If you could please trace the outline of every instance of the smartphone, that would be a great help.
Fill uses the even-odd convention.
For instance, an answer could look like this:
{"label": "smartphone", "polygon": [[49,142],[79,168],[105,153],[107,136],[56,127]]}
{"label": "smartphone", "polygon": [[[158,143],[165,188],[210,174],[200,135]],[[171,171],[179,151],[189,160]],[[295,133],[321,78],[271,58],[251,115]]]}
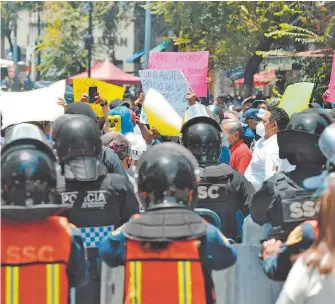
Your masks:
{"label": "smartphone", "polygon": [[89,89],[89,103],[95,103],[95,96],[96,96],[98,92],[97,91],[97,87],[95,86],[90,86]]}

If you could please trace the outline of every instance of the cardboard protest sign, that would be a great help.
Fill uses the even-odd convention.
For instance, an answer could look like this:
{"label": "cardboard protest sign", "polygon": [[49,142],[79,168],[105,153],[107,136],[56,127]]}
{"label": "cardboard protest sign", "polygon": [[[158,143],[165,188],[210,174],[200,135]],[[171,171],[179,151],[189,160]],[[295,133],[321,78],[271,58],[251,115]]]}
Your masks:
{"label": "cardboard protest sign", "polygon": [[332,66],[331,75],[329,85],[329,97],[328,101],[332,103],[335,103],[335,54],[333,57]]}
{"label": "cardboard protest sign", "polygon": [[[181,71],[177,70],[140,70],[139,73],[141,80],[145,96],[150,89],[154,89],[159,92],[179,115],[181,118],[184,113],[188,105],[186,98],[186,95],[189,89],[189,85],[187,81]],[[143,123],[148,123],[146,117],[146,113],[142,110],[140,120]]]}
{"label": "cardboard protest sign", "polygon": [[145,110],[148,120],[150,127],[155,127],[159,133],[163,136],[179,136],[182,124],[182,119],[173,108],[171,105],[164,97],[161,93],[154,89],[150,88],[145,96],[145,100],[143,106]]}
{"label": "cardboard protest sign", "polygon": [[302,82],[287,86],[287,87],[279,104],[278,107],[283,108],[287,112],[290,118],[293,113],[301,111],[308,108],[309,103],[312,93],[314,87],[314,83]]}
{"label": "cardboard protest sign", "polygon": [[[80,101],[81,96],[86,93],[87,95],[90,86],[96,86],[99,94],[109,103],[117,98],[122,100],[125,89],[122,87],[100,81],[95,79],[89,78],[74,78],[73,81],[73,85],[74,101],[76,102]],[[101,106],[96,104],[89,104],[93,110],[99,117],[103,117],[103,111]]]}
{"label": "cardboard protest sign", "polygon": [[55,120],[64,114],[64,107],[58,104],[57,103],[59,98],[64,96],[66,80],[61,80],[48,87],[25,92],[5,92],[1,93],[0,109],[2,113],[3,123],[2,129],[14,124],[32,121],[53,121]]}
{"label": "cardboard protest sign", "polygon": [[197,97],[207,97],[207,84],[206,79],[208,76],[208,66],[209,52],[205,51],[198,52],[150,52],[149,56],[149,60],[148,69],[166,69],[170,70],[172,69],[181,70]]}

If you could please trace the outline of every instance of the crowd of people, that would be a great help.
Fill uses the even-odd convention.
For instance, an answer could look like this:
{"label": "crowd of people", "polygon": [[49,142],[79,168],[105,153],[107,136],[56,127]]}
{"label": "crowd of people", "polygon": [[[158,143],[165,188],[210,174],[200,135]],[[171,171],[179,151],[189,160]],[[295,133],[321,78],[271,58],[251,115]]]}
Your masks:
{"label": "crowd of people", "polygon": [[260,91],[244,100],[238,96],[220,96],[216,102],[200,100],[191,89],[187,95],[188,107],[185,112],[180,136],[161,136],[155,128],[140,121],[140,114],[145,98],[142,92],[135,101],[130,99],[107,101],[97,93],[94,102],[101,105],[105,117],[99,118],[89,105],[90,95],[84,94],[80,101],[67,105],[61,98],[58,103],[64,106],[64,115],[53,121],[28,121],[6,127],[2,132],[1,157],[1,215],[2,251],[1,255],[2,277],[1,299],[3,303],[58,303],[96,304],[101,303],[220,303],[215,296],[216,288],[226,282],[213,282],[212,273],[230,268],[240,260],[235,247],[240,243],[261,245],[260,260],[264,273],[273,281],[286,281],[276,304],[332,303],[335,287],[335,184],[333,169],[335,161],[335,110],[327,110],[316,104],[290,117],[283,108],[266,100]]}

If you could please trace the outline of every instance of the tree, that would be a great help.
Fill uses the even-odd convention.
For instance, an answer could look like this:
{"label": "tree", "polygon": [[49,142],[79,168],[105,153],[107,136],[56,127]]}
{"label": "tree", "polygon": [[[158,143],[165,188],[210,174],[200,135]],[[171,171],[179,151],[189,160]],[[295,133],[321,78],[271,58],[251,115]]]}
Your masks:
{"label": "tree", "polygon": [[[17,13],[21,10],[32,10],[34,9],[36,5],[34,2],[30,1],[2,1],[0,5],[1,5],[1,39],[2,39],[6,38],[10,47],[11,52],[13,52],[13,48],[12,35],[14,27],[14,21],[16,17],[17,19]],[[2,43],[3,45],[3,40]],[[3,49],[2,52],[4,51]]]}
{"label": "tree", "polygon": [[[88,26],[88,17],[87,2],[70,1],[45,2],[44,14],[45,20],[48,24],[44,30],[38,50],[42,51],[42,62],[39,67],[40,71],[49,79],[54,80],[65,78],[85,70],[87,66],[87,51],[85,48],[84,39]],[[103,52],[107,52],[110,58],[113,58],[115,39],[119,22],[125,18],[127,5],[120,2],[105,1],[103,2],[98,1],[94,2],[93,17],[93,27],[103,30],[101,39],[95,39],[92,52],[92,59]]]}
{"label": "tree", "polygon": [[[210,51],[211,66],[230,67],[245,63],[244,79],[246,96],[250,94],[253,86],[253,76],[258,70],[263,58],[258,52],[267,52],[273,49],[284,48],[289,51],[293,51],[297,48],[304,49],[303,42],[293,39],[294,32],[293,27],[298,27],[310,31],[315,30],[325,15],[325,8],[328,4],[322,6],[317,2],[260,1],[254,2],[246,2],[233,1],[229,2],[154,2],[153,7],[154,12],[163,15],[166,22],[174,29],[177,36],[174,40],[181,50],[201,50],[205,49]],[[284,35],[278,36],[270,34],[280,30],[284,30],[283,25],[291,28],[291,35]],[[313,38],[306,31],[304,39]]]}

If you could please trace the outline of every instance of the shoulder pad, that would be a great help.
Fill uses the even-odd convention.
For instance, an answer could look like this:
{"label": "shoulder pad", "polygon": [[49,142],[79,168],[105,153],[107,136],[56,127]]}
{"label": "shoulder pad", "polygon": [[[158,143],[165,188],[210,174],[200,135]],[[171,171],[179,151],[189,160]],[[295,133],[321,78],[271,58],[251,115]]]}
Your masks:
{"label": "shoulder pad", "polygon": [[213,166],[209,166],[203,169],[203,176],[201,177],[210,178],[219,178],[219,177],[223,178],[232,176],[234,171],[233,170],[229,165],[225,164],[221,164],[219,165]]}

